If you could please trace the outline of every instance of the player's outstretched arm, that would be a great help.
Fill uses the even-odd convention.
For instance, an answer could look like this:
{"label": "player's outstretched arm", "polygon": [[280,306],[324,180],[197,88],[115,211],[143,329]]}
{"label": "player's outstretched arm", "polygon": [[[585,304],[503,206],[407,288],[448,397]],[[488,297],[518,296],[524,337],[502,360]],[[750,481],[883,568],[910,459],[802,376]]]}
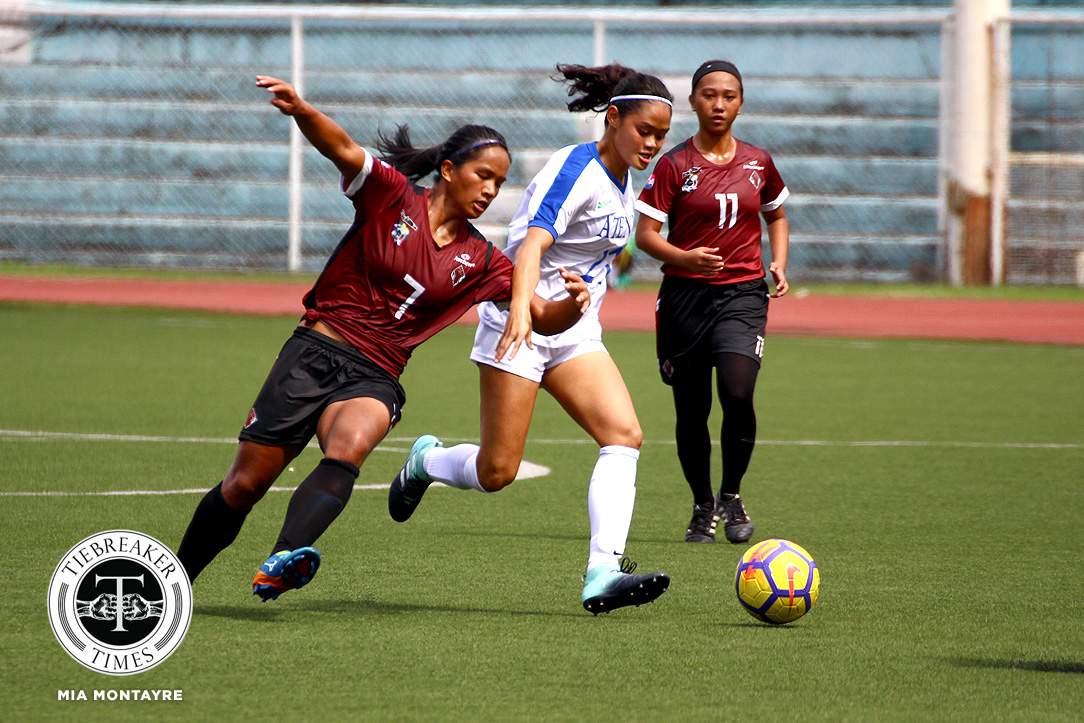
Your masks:
{"label": "player's outstretched arm", "polygon": [[587,285],[580,276],[562,268],[560,271],[568,296],[562,300],[549,301],[535,294],[529,303],[534,332],[547,336],[557,334],[567,330],[577,323],[590,305],[590,294]]}
{"label": "player's outstretched arm", "polygon": [[366,152],[333,120],[302,99],[290,83],[272,76],[256,75],[256,84],[274,95],[270,103],[285,115],[293,117],[302,133],[319,152],[333,162],[348,183],[360,172],[364,165]]}
{"label": "player's outstretched arm", "polygon": [[530,336],[532,331],[531,302],[540,277],[540,263],[542,254],[556,241],[547,230],[536,227],[529,227],[525,238],[517,250],[515,268],[513,273],[512,296],[504,330],[495,351],[495,359],[499,361],[508,353],[508,358],[513,358],[522,344],[532,347]]}
{"label": "player's outstretched arm", "polygon": [[704,275],[714,275],[724,268],[723,259],[717,254],[718,248],[700,247],[690,250],[684,250],[669,243],[661,234],[661,223],[657,220],[641,213],[637,225],[635,238],[637,247],[657,260]]}

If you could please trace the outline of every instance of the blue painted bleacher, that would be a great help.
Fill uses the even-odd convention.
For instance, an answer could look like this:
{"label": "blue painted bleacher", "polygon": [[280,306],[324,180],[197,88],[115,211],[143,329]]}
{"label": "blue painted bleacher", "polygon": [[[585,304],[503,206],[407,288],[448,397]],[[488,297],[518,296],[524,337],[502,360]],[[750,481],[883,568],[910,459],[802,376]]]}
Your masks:
{"label": "blue painted bleacher", "polygon": [[[264,92],[253,86],[255,72],[288,76],[289,28],[281,21],[55,20],[35,18],[32,27],[31,63],[0,66],[0,220],[0,258],[67,259],[280,267],[286,254],[288,120],[267,104]],[[794,194],[787,206],[794,234],[793,273],[808,277],[929,278],[938,268],[938,127],[940,40],[936,27],[841,31],[790,26],[670,32],[615,22],[608,27],[607,49],[616,60],[664,75],[678,100],[671,138],[675,143],[695,131],[695,120],[684,105],[689,73],[705,57],[730,56],[746,74],[746,104],[736,135],[771,151]],[[583,117],[563,112],[564,88],[547,78],[555,62],[590,62],[591,27],[523,25],[490,28],[385,22],[360,26],[340,22],[306,21],[306,96],[369,146],[378,130],[409,121],[419,143],[437,142],[463,122],[484,122],[505,132],[516,154],[506,190],[479,224],[497,242],[524,185],[553,149],[585,139]],[[1013,150],[1081,152],[1084,103],[1082,32],[1062,28],[1053,44],[1049,33],[1021,27],[1013,35]],[[304,201],[306,264],[317,267],[350,221],[350,207],[337,191],[334,169],[311,148],[306,148]],[[1014,197],[1060,198],[1079,181],[1026,172],[1013,176]],[[1054,233],[1046,219],[1013,218],[1014,232],[1035,236]],[[1080,224],[1084,212],[1066,211],[1062,222]],[[837,1],[836,7],[902,4]],[[908,2],[908,6],[947,7],[947,2]]]}

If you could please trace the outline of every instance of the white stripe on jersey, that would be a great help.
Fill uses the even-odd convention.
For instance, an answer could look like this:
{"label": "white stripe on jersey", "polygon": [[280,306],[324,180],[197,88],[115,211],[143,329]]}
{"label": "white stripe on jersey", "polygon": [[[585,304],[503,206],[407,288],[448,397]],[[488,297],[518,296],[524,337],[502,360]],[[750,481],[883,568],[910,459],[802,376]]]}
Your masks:
{"label": "white stripe on jersey", "polygon": [[769,212],[777,209],[789,198],[790,194],[789,189],[785,186],[779,194],[776,199],[766,204],[761,205],[760,212]]}

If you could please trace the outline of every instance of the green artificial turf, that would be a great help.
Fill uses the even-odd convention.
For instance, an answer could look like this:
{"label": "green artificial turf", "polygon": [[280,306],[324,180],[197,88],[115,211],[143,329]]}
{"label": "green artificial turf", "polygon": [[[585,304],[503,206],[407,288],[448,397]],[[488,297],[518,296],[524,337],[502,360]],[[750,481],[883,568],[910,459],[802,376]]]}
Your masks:
{"label": "green artificial turf", "polygon": [[[1078,720],[1084,700],[1084,627],[1080,623],[1084,456],[1084,348],[1055,346],[771,337],[758,388],[759,445],[742,491],[757,526],[754,540],[783,536],[807,547],[823,571],[821,599],[808,616],[785,628],[754,622],[733,597],[733,573],[744,546],[683,544],[691,501],[675,456],[669,391],[658,381],[650,333],[608,333],[605,340],[627,379],[645,432],[636,511],[627,551],[644,569],[665,568],[673,578],[671,590],[653,604],[592,618],[578,604],[587,541],[586,488],[597,450],[548,398],[537,409],[525,457],[553,471],[492,496],[435,487],[408,524],[388,519],[384,490],[357,490],[344,513],[319,541],[325,562],[313,584],[263,605],[250,595],[250,579],[276,538],[289,495],[271,492],[251,513],[236,543],[214,562],[194,586],[195,612],[185,641],[167,661],[147,673],[121,679],[92,673],[78,665],[56,644],[46,615],[45,596],[52,571],[68,547],[93,532],[113,528],[139,529],[176,547],[200,496],[0,497],[0,541],[6,556],[1,699],[6,719],[526,720]],[[233,456],[233,438],[293,320],[160,311],[0,304],[0,430],[196,438],[178,442],[0,435],[0,492],[205,489],[218,482]],[[361,484],[390,482],[415,434],[432,431],[451,441],[477,437],[477,372],[467,360],[473,329],[457,326],[421,347],[403,377],[408,396],[404,419],[362,469]],[[58,689],[181,688],[181,703],[62,702]],[[277,484],[296,485],[320,457],[308,449]]]}

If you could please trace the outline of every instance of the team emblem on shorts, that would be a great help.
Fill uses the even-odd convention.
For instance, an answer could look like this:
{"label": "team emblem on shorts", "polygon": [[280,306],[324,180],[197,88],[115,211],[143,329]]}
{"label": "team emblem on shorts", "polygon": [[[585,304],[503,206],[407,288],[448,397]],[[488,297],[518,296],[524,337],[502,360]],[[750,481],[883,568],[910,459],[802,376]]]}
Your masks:
{"label": "team emblem on shorts", "polygon": [[413,220],[403,211],[401,210],[400,221],[393,226],[391,232],[392,239],[396,246],[400,246],[412,230],[417,230],[417,226]]}
{"label": "team emblem on shorts", "polygon": [[245,429],[249,428],[258,421],[258,417],[255,409],[251,408],[249,412],[243,427]]}
{"label": "team emblem on shorts", "polygon": [[683,192],[692,192],[698,187],[699,175],[702,169],[698,166],[694,166],[685,171],[682,175],[683,182],[680,190]]}
{"label": "team emblem on shorts", "polygon": [[762,336],[757,335],[755,345],[754,352],[758,359],[762,358],[764,350],[765,338]]}
{"label": "team emblem on shorts", "polygon": [[51,579],[47,603],[49,618],[56,639],[68,654],[85,667],[103,674],[123,676],[144,672],[163,662],[182,642],[191,619],[192,607],[191,584],[176,555],[160,541],[143,533],[127,530],[111,530],[94,534],[75,544],[62,558]]}

